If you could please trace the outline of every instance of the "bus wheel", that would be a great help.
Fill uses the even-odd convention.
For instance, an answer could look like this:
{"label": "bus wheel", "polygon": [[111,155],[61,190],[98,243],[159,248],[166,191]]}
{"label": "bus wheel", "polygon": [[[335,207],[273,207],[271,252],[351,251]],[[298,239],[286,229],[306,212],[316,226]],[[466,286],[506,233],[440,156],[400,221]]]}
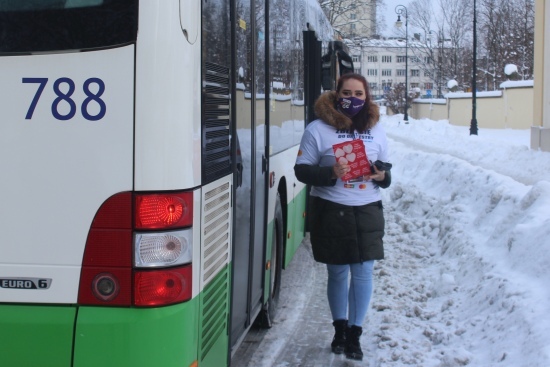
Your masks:
{"label": "bus wheel", "polygon": [[260,326],[266,328],[271,328],[276,314],[281,287],[281,281],[283,257],[284,235],[284,229],[282,207],[279,194],[277,194],[274,216],[274,224],[272,238],[271,259],[269,288],[269,296],[266,303],[265,303],[260,316]]}

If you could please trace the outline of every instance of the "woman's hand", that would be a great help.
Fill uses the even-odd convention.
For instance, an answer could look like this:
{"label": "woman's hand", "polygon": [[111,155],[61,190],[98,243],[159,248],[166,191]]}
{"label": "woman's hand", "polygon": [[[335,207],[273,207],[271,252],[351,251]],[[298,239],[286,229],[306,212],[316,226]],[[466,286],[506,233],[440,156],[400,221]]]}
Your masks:
{"label": "woman's hand", "polygon": [[350,168],[348,164],[342,164],[336,163],[333,167],[333,173],[332,178],[335,179],[340,178],[350,171]]}
{"label": "woman's hand", "polygon": [[371,166],[374,168],[374,173],[371,173],[371,175],[364,176],[365,179],[371,179],[375,181],[383,181],[385,178],[385,171],[379,170],[375,165]]}

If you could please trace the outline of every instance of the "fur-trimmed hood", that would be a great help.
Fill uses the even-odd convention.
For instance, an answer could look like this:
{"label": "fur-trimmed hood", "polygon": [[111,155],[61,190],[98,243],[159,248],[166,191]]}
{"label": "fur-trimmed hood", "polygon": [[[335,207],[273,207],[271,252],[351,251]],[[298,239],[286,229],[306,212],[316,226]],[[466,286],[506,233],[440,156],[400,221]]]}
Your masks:
{"label": "fur-trimmed hood", "polygon": [[[314,111],[317,117],[324,121],[326,123],[338,129],[350,129],[352,125],[352,120],[335,108],[338,99],[336,91],[330,91],[322,94],[317,100],[314,107]],[[368,122],[366,126],[368,128],[372,128],[379,121],[379,107],[372,101],[366,103],[364,108],[368,109],[367,114]]]}

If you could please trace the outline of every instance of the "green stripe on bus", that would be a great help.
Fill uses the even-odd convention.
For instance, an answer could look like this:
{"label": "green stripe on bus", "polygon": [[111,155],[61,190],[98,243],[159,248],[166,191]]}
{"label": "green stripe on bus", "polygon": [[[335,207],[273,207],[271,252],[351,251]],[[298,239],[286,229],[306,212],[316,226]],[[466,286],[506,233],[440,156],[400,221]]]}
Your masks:
{"label": "green stripe on bus", "polygon": [[79,308],[75,339],[74,367],[118,367],[125,366],[140,367],[151,366],[176,367],[189,366],[197,357],[198,302],[196,298],[185,303],[157,308],[128,308],[84,307]]}
{"label": "green stripe on bus", "polygon": [[7,366],[71,367],[72,337],[76,307],[65,306],[0,305],[0,366]]}
{"label": "green stripe on bus", "polygon": [[230,281],[231,267],[227,264],[206,287],[200,296],[201,302],[201,323],[199,344],[200,354],[199,366],[204,367],[218,367],[227,365],[229,343],[228,332],[230,292]]}
{"label": "green stripe on bus", "polygon": [[289,204],[288,211],[288,218],[287,233],[290,232],[291,236],[287,239],[285,257],[284,261],[285,267],[289,264],[302,241],[305,234],[305,219],[303,215],[306,210],[306,203],[307,191],[304,187],[294,198]]}
{"label": "green stripe on bus", "polygon": [[165,367],[187,367],[198,359],[200,367],[218,367],[227,365],[228,347],[229,280],[230,268],[227,264],[212,280],[199,295],[186,303],[158,308],[123,308],[81,307],[79,311],[75,339],[74,367],[121,367],[125,366],[140,367],[160,366]]}

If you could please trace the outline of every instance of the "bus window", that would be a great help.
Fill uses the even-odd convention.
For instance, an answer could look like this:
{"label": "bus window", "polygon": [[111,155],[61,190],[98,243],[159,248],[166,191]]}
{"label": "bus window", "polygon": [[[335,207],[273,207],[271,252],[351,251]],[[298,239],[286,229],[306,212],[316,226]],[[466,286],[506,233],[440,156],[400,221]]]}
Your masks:
{"label": "bus window", "polygon": [[333,90],[336,88],[336,84],[339,77],[347,73],[353,73],[354,71],[353,61],[348,52],[349,52],[348,48],[342,41],[334,41],[329,43],[328,52],[322,56],[321,77],[323,90]]}
{"label": "bus window", "polygon": [[137,35],[137,13],[138,0],[0,0],[0,54],[27,53],[73,50],[82,50],[109,47],[135,42]]}

